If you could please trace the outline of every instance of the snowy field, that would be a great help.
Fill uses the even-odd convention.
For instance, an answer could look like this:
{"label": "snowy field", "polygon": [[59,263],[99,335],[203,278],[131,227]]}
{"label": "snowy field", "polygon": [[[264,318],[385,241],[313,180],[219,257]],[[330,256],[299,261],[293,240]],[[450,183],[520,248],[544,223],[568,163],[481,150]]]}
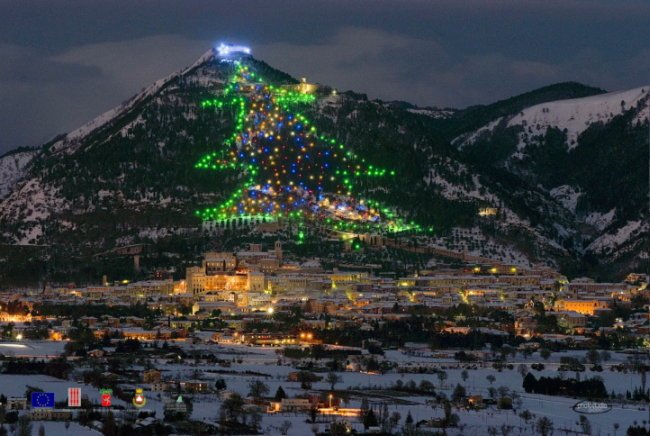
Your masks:
{"label": "snowy field", "polygon": [[21,342],[0,342],[0,354],[5,356],[44,359],[59,357],[64,352],[64,347],[67,342],[63,341],[25,341]]}
{"label": "snowy field", "polygon": [[[435,363],[449,375],[442,385],[435,374],[409,374],[391,373],[380,375],[346,372],[339,373],[342,379],[335,389],[359,388],[363,391],[375,386],[389,387],[399,380],[403,382],[427,380],[434,384],[437,391],[445,393],[449,398],[457,382],[466,387],[468,393],[489,397],[488,388],[505,386],[522,396],[522,406],[516,411],[499,411],[492,407],[481,411],[454,410],[459,416],[464,435],[485,435],[488,426],[508,425],[520,428],[523,434],[536,434],[531,426],[538,417],[547,416],[553,420],[556,430],[579,431],[578,419],[581,415],[571,409],[580,399],[545,395],[527,394],[522,387],[522,377],[516,369],[521,362],[527,365],[537,362],[543,362],[546,368],[541,371],[529,370],[538,378],[542,376],[558,376],[559,357],[568,356],[583,358],[585,351],[576,352],[554,353],[546,362],[535,354],[526,360],[518,356],[510,362],[514,364],[514,370],[505,369],[500,372],[490,367],[468,370],[467,381],[462,381],[463,366],[452,360],[410,356],[392,349],[385,354],[388,359],[402,364]],[[288,365],[277,365],[278,357],[275,348],[255,348],[243,346],[219,347],[221,358],[231,358],[237,361],[228,368],[192,364],[188,361],[181,365],[172,365],[161,362],[156,366],[163,371],[163,376],[190,378],[195,371],[201,371],[203,378],[215,380],[221,377],[227,382],[227,389],[247,396],[249,381],[258,379],[268,385],[271,397],[280,385],[290,397],[304,393],[299,383],[286,381],[287,375],[296,370]],[[614,434],[614,422],[619,424],[619,434],[636,421],[640,423],[648,418],[649,412],[645,406],[614,404],[610,412],[596,415],[586,415],[594,428],[594,433],[603,435]],[[398,398],[409,404],[398,404],[383,397],[374,397],[370,394],[368,401],[377,408],[388,400],[388,412],[398,411],[402,417],[401,425],[409,411],[416,421],[443,416],[440,406],[434,410],[426,401],[431,398],[408,396]],[[612,353],[612,359],[604,365],[605,370],[601,372],[584,371],[580,375],[581,379],[597,376],[602,377],[608,391],[624,393],[640,385],[639,374],[612,372],[608,367],[627,360],[625,355]],[[304,435],[312,432],[312,423],[306,423],[307,414],[264,415],[262,425],[270,435],[277,432],[277,427],[285,420],[292,421],[289,435]],[[220,402],[215,395],[204,395],[201,403],[194,405],[193,419],[208,421],[214,421],[218,415]],[[243,373],[247,371],[266,374],[262,376],[242,374],[214,374],[208,370],[223,370]],[[325,381],[312,383],[312,392],[327,391],[330,386]],[[359,407],[362,398],[352,393],[346,407]],[[517,415],[524,410],[528,410],[537,416],[527,423]],[[206,347],[198,345],[185,345],[185,349]],[[491,374],[496,378],[491,384],[486,377]],[[319,429],[324,431],[326,424],[321,422]],[[566,377],[573,377],[574,373],[566,373]],[[447,433],[454,434],[453,428]],[[362,429],[360,422],[356,428]]]}
{"label": "snowy field", "polygon": [[[447,373],[448,378],[441,383],[435,374],[404,374],[393,372],[381,375],[350,372],[340,372],[341,382],[336,385],[336,390],[354,389],[342,407],[359,407],[364,396],[376,410],[386,403],[390,413],[399,412],[401,416],[400,428],[409,412],[416,422],[444,415],[441,407],[433,408],[429,403],[432,397],[421,397],[408,394],[397,397],[375,390],[389,387],[399,380],[403,382],[429,380],[438,392],[444,392],[449,398],[456,384],[462,384],[470,395],[476,394],[488,398],[488,388],[506,387],[521,396],[522,406],[515,411],[500,411],[492,406],[480,411],[454,410],[460,419],[460,429],[448,429],[448,434],[481,435],[487,434],[487,426],[499,427],[503,424],[514,427],[514,434],[535,434],[533,424],[539,417],[546,416],[553,420],[556,434],[581,430],[578,424],[579,415],[572,408],[580,399],[524,393],[522,386],[522,377],[516,367],[521,363],[528,365],[541,361],[546,365],[543,371],[529,370],[537,377],[558,375],[557,367],[561,356],[584,357],[585,352],[553,353],[546,362],[536,354],[527,359],[518,356],[511,361],[515,369],[498,371],[490,367],[467,370],[468,377],[464,382],[461,374],[465,366],[450,359],[406,355],[396,350],[388,350],[385,358],[403,365],[433,364]],[[280,385],[289,397],[305,393],[297,382],[287,382],[287,375],[295,370],[287,359],[279,358],[276,348],[179,344],[185,350],[209,349],[216,352],[220,358],[231,361],[230,367],[196,364],[191,358],[181,363],[171,363],[165,359],[152,360],[153,365],[161,371],[163,378],[180,379],[191,379],[197,376],[212,383],[221,377],[226,381],[227,389],[248,396],[248,384],[253,380],[262,380],[269,388],[269,396],[273,396]],[[97,401],[100,396],[98,389],[71,381],[65,381],[46,376],[0,375],[0,393],[8,396],[23,396],[28,385],[55,393],[57,402],[65,399],[68,387],[82,387],[82,395]],[[596,435],[614,435],[614,422],[619,424],[618,434],[624,434],[627,427],[635,422],[641,423],[650,416],[646,406],[615,403],[609,412],[596,415],[587,415]],[[602,377],[608,390],[624,393],[641,385],[639,374],[612,372],[609,366],[626,361],[627,356],[612,352],[612,359],[605,364],[602,372],[583,371],[580,379],[596,376]],[[265,434],[280,434],[278,429],[284,421],[291,421],[290,435],[309,435],[317,427],[321,432],[327,428],[326,420],[315,425],[307,422],[307,413],[291,414],[263,415],[262,428]],[[194,394],[192,419],[214,423],[218,418],[221,401],[216,394]],[[95,431],[72,423],[67,430],[63,423],[43,422],[47,435],[62,434],[83,435],[99,434]],[[154,410],[157,417],[163,417],[163,404],[170,394],[146,391],[147,405],[144,410]],[[311,393],[328,392],[330,386],[323,381],[313,383]],[[53,351],[36,343],[28,346],[38,354]],[[526,423],[518,414],[527,409],[536,416]],[[36,435],[41,422],[34,422],[33,431]],[[359,421],[353,425],[360,431],[363,427]],[[493,375],[495,379],[491,384],[487,375]],[[125,404],[114,398],[114,404]],[[573,377],[574,373],[567,373],[566,377]]]}

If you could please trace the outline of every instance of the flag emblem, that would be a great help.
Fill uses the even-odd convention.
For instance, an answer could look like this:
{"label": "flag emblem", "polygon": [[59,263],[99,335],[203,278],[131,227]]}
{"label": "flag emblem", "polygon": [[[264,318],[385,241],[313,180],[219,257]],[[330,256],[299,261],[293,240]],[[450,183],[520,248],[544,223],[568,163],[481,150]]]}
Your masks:
{"label": "flag emblem", "polygon": [[110,389],[103,389],[100,391],[101,395],[101,406],[104,407],[111,407],[111,400],[112,390]]}
{"label": "flag emblem", "polygon": [[55,405],[55,399],[54,401],[55,394],[51,392],[32,392],[31,397],[31,406],[34,408],[53,408]]}
{"label": "flag emblem", "polygon": [[76,387],[74,388],[68,388],[68,407],[80,407],[81,405],[81,388]]}
{"label": "flag emblem", "polygon": [[146,399],[142,388],[138,388],[135,390],[135,394],[132,400],[132,404],[136,407],[139,408],[144,407],[146,403]]}

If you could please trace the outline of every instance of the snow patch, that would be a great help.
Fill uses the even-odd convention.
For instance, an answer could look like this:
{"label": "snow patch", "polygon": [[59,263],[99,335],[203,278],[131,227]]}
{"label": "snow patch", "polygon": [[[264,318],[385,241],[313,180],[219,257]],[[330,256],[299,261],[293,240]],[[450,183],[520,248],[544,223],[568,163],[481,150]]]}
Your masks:
{"label": "snow patch", "polygon": [[506,121],[506,127],[522,126],[524,130],[520,135],[518,150],[522,150],[530,142],[532,138],[544,136],[549,128],[557,128],[566,132],[567,138],[567,146],[569,150],[577,146],[578,136],[593,124],[599,122],[607,123],[617,116],[639,105],[643,105],[635,119],[639,123],[647,119],[647,100],[650,96],[650,85],[629,90],[613,92],[587,97],[555,101],[543,103],[529,107],[514,115],[505,118],[499,117],[475,131],[459,136],[451,142],[459,148],[475,143],[480,137],[493,131],[501,122]]}
{"label": "snow patch", "polygon": [[550,190],[550,195],[559,202],[567,209],[574,213],[575,213],[577,204],[579,197],[583,194],[579,190],[569,185],[561,185]]}
{"label": "snow patch", "polygon": [[503,117],[499,117],[484,126],[473,132],[467,133],[460,136],[452,140],[452,144],[456,146],[460,149],[468,145],[475,143],[481,136],[486,135],[492,132],[498,125],[502,123],[504,119]]}
{"label": "snow patch", "polygon": [[445,119],[451,117],[455,111],[450,110],[438,109],[414,108],[411,108],[406,111],[416,114],[423,115],[436,119]]}
{"label": "snow patch", "polygon": [[633,239],[634,237],[639,236],[642,231],[647,231],[648,225],[641,220],[635,221],[628,221],[624,226],[620,227],[614,231],[603,235],[594,240],[587,248],[588,251],[607,254],[616,248],[621,246]]}
{"label": "snow patch", "polygon": [[0,158],[0,199],[4,198],[11,192],[15,185],[24,175],[25,169],[37,153],[36,151],[27,151],[8,154]]}
{"label": "snow patch", "polygon": [[607,212],[608,213],[594,212],[590,213],[585,219],[585,223],[589,224],[593,226],[600,231],[601,231],[608,227],[612,222],[615,216],[616,208],[614,208]]}
{"label": "snow patch", "polygon": [[522,126],[528,130],[528,135],[543,136],[551,126],[562,130],[566,129],[568,149],[573,149],[577,144],[578,136],[592,124],[598,122],[607,123],[613,118],[636,106],[640,100],[646,98],[650,87],[646,86],[623,91],[609,93],[587,97],[543,103],[528,108],[511,118],[507,123],[507,127]]}

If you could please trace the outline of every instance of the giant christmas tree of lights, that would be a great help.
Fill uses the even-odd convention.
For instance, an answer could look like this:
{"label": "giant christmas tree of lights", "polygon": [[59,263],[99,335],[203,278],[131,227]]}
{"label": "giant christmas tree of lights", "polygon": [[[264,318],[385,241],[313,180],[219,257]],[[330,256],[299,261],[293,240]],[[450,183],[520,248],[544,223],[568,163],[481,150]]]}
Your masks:
{"label": "giant christmas tree of lights", "polygon": [[281,218],[303,220],[316,220],[335,230],[350,231],[384,231],[393,232],[419,229],[416,224],[404,222],[390,210],[371,200],[359,197],[356,188],[368,178],[395,176],[395,171],[374,167],[337,141],[322,135],[302,113],[293,111],[299,106],[315,102],[316,98],[313,94],[301,91],[299,86],[273,86],[264,81],[239,59],[232,62],[233,73],[220,97],[203,101],[201,107],[233,112],[234,118],[234,130],[220,148],[202,157],[196,165],[198,169],[235,171],[242,177],[239,186],[221,204],[196,211],[199,217],[207,221],[218,221],[241,217],[272,221]]}

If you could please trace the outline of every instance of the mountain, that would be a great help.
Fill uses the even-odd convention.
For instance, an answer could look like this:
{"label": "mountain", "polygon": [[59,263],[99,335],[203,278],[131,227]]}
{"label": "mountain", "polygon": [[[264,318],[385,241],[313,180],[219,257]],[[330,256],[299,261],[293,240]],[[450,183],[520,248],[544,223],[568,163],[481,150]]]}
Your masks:
{"label": "mountain", "polygon": [[549,202],[555,201],[569,217],[571,226],[565,226],[560,219],[551,214],[544,219],[552,218],[559,231],[555,238],[579,257],[599,261],[611,266],[620,262],[634,264],[647,257],[648,226],[647,203],[648,197],[647,170],[649,133],[647,120],[650,101],[650,86],[623,91],[536,104],[515,112],[495,118],[479,128],[462,134],[452,140],[468,161],[501,182],[513,180],[538,192]]}
{"label": "mountain", "polygon": [[[375,183],[365,194],[397,209],[402,216],[436,229],[427,242],[431,245],[526,265],[539,261],[559,267],[572,274],[595,272],[611,278],[638,266],[647,253],[648,225],[644,193],[648,193],[646,168],[647,120],[648,87],[614,94],[576,83],[560,83],[489,105],[462,109],[418,107],[405,102],[382,102],[354,92],[336,93],[324,84],[315,89],[316,101],[303,110],[323,134],[340,141],[377,166],[395,169],[400,177]],[[46,143],[38,150],[22,150],[0,157],[0,242],[14,246],[49,245],[48,251],[28,255],[29,260],[43,269],[72,273],[91,263],[86,277],[97,277],[96,256],[121,246],[138,243],[151,244],[158,264],[182,265],[183,256],[199,252],[212,242],[202,232],[194,211],[222,201],[234,188],[239,176],[194,169],[199,158],[217,148],[234,126],[231,114],[201,106],[201,101],[222,93],[233,68],[210,50],[191,66],[154,83],[129,100],[74,131]],[[299,83],[294,78],[248,55],[241,60],[269,83],[277,86]],[[0,252],[0,274],[12,278],[13,258]],[[483,216],[477,212],[482,208],[495,207],[497,215]]]}

